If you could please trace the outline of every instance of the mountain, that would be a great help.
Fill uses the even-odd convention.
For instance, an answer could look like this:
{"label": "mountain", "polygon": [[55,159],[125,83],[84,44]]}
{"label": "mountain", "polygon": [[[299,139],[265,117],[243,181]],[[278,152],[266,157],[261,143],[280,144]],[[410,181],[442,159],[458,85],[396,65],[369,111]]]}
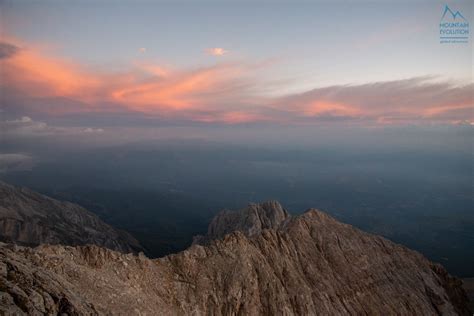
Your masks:
{"label": "mountain", "polygon": [[265,229],[277,229],[289,220],[291,216],[277,201],[270,201],[258,204],[251,203],[248,207],[238,211],[224,210],[219,213],[213,218],[208,227],[208,232],[206,236],[195,236],[193,243],[196,244],[205,244],[212,240],[224,237],[225,235],[234,231],[239,231],[243,232],[250,237],[259,234]]}
{"label": "mountain", "polygon": [[470,301],[470,308],[472,313],[474,314],[474,278],[466,278],[464,279],[463,280],[463,286],[467,294]]}
{"label": "mountain", "polygon": [[307,314],[336,315],[470,315],[461,281],[449,275],[442,266],[432,263],[416,252],[377,236],[365,233],[351,226],[339,222],[323,212],[312,209],[299,216],[289,216],[277,202],[254,204],[238,212],[223,211],[211,222],[205,244],[195,244],[183,252],[157,259],[149,259],[142,255],[124,254],[97,246],[77,246],[43,245],[33,249],[4,244],[0,245],[0,284],[1,288],[0,313],[92,315],[97,314],[138,315],[284,315]]}
{"label": "mountain", "polygon": [[92,213],[77,205],[67,202],[58,201],[25,188],[19,188],[0,182],[0,240],[8,242],[12,242],[22,245],[33,246],[46,243],[51,244],[80,245],[93,244],[122,252],[137,252],[143,250],[138,241],[126,232],[118,230],[107,224]]}

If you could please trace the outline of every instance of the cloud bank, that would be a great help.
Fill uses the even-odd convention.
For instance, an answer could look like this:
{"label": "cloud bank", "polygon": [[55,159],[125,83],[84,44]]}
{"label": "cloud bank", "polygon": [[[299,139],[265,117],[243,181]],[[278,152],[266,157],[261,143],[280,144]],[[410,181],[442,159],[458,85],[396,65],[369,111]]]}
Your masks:
{"label": "cloud bank", "polygon": [[[12,108],[21,106],[20,114],[26,117],[29,112],[55,116],[83,113],[97,114],[130,113],[146,118],[155,117],[171,121],[175,120],[205,123],[234,124],[250,123],[305,124],[344,122],[354,122],[364,124],[395,124],[416,123],[471,124],[474,120],[472,109],[474,84],[458,84],[435,77],[420,77],[401,80],[352,85],[340,85],[321,87],[295,94],[269,96],[266,92],[271,84],[261,76],[267,66],[242,62],[220,63],[211,66],[189,69],[173,69],[154,64],[131,64],[128,70],[120,73],[99,71],[60,57],[47,55],[38,49],[23,47],[14,43],[0,43],[0,62],[3,69],[3,79],[0,87],[4,96],[6,109],[15,112]],[[213,48],[208,52],[219,57],[227,52],[221,48]],[[9,122],[8,124],[31,124],[36,122]],[[46,128],[38,125],[29,128]]]}
{"label": "cloud bank", "polygon": [[16,171],[31,170],[34,164],[33,159],[30,155],[25,154],[21,153],[0,153],[0,174],[12,171]]}

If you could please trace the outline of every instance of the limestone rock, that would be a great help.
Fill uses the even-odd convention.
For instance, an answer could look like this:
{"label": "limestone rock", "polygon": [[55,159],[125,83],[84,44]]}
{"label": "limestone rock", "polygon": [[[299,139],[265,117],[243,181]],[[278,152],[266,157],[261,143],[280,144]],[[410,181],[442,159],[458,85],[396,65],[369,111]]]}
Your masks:
{"label": "limestone rock", "polygon": [[33,246],[46,243],[51,244],[81,245],[94,244],[123,252],[137,252],[143,250],[138,241],[129,234],[114,228],[101,220],[96,215],[77,205],[72,203],[59,201],[45,196],[25,188],[19,188],[0,182],[0,240],[17,243],[23,245]]}
{"label": "limestone rock", "polygon": [[236,231],[240,231],[250,237],[259,234],[265,229],[278,229],[287,223],[291,217],[287,211],[276,201],[269,201],[259,204],[252,203],[245,208],[238,211],[224,210],[217,214],[212,220],[208,228],[208,232],[206,236],[197,236],[194,240],[193,244],[205,244],[212,240],[224,237],[227,234]]}
{"label": "limestone rock", "polygon": [[[216,239],[209,238],[205,245],[194,245],[180,253],[152,260],[140,255],[124,254],[96,246],[41,246],[34,249],[0,244],[0,311],[34,314],[61,312],[71,314],[158,315],[422,315],[470,315],[461,281],[449,275],[444,268],[427,260],[420,254],[375,235],[365,233],[349,225],[344,224],[317,210],[310,210],[299,216],[291,217],[274,203],[277,214],[273,214],[264,204],[252,206],[258,215],[257,221],[249,208],[231,215],[232,220],[217,220],[212,223],[216,228],[225,227],[226,235],[222,236],[220,229],[210,229],[211,235],[215,233]],[[265,218],[261,217],[263,210],[269,211]]]}

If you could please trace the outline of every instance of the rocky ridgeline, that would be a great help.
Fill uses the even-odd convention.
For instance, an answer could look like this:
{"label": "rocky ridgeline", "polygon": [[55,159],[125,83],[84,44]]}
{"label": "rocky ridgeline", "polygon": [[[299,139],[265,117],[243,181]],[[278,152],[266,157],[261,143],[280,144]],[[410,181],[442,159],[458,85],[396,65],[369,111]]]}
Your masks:
{"label": "rocky ridgeline", "polygon": [[0,181],[0,241],[11,242],[21,245],[35,246],[41,244],[85,245],[93,244],[126,253],[143,251],[143,249],[137,240],[130,235],[107,224],[94,214],[75,204],[56,200],[40,194],[26,188],[20,188],[9,185]]}
{"label": "rocky ridgeline", "polygon": [[238,211],[224,210],[217,214],[211,221],[208,227],[207,235],[203,236],[199,235],[194,238],[193,244],[200,244],[204,245],[213,240],[221,238],[230,233],[236,231],[240,231],[249,237],[260,234],[265,229],[278,229],[284,226],[291,218],[290,214],[276,201],[269,201],[259,204],[251,203],[248,207]]}
{"label": "rocky ridgeline", "polygon": [[196,244],[180,253],[153,260],[142,255],[124,254],[96,246],[62,246],[42,245],[35,249],[4,244],[0,245],[0,314],[48,314],[91,315],[95,314],[136,315],[319,315],[469,315],[466,296],[459,280],[450,276],[443,267],[430,262],[418,253],[380,237],[368,234],[338,221],[318,210],[310,210],[299,216],[291,217],[276,201],[260,204],[253,204],[238,212],[223,211],[210,224],[208,235],[201,237],[202,244]]}

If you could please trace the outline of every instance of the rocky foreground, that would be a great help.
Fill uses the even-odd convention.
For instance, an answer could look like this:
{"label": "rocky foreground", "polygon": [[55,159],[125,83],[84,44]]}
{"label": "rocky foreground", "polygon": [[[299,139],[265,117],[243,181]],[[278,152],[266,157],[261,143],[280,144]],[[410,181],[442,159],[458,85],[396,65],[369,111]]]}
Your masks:
{"label": "rocky foreground", "polygon": [[76,247],[43,245],[34,249],[4,244],[0,245],[0,314],[28,314],[32,315],[65,313],[71,315],[115,314],[120,315],[315,315],[469,315],[466,295],[459,280],[450,276],[442,266],[430,262],[418,253],[379,237],[365,233],[349,225],[343,224],[324,213],[314,209],[293,218],[275,201],[258,205],[254,204],[238,212],[223,211],[210,225],[208,236],[201,236],[192,247],[180,253],[152,260],[140,255],[124,254],[96,246],[80,246]]}

